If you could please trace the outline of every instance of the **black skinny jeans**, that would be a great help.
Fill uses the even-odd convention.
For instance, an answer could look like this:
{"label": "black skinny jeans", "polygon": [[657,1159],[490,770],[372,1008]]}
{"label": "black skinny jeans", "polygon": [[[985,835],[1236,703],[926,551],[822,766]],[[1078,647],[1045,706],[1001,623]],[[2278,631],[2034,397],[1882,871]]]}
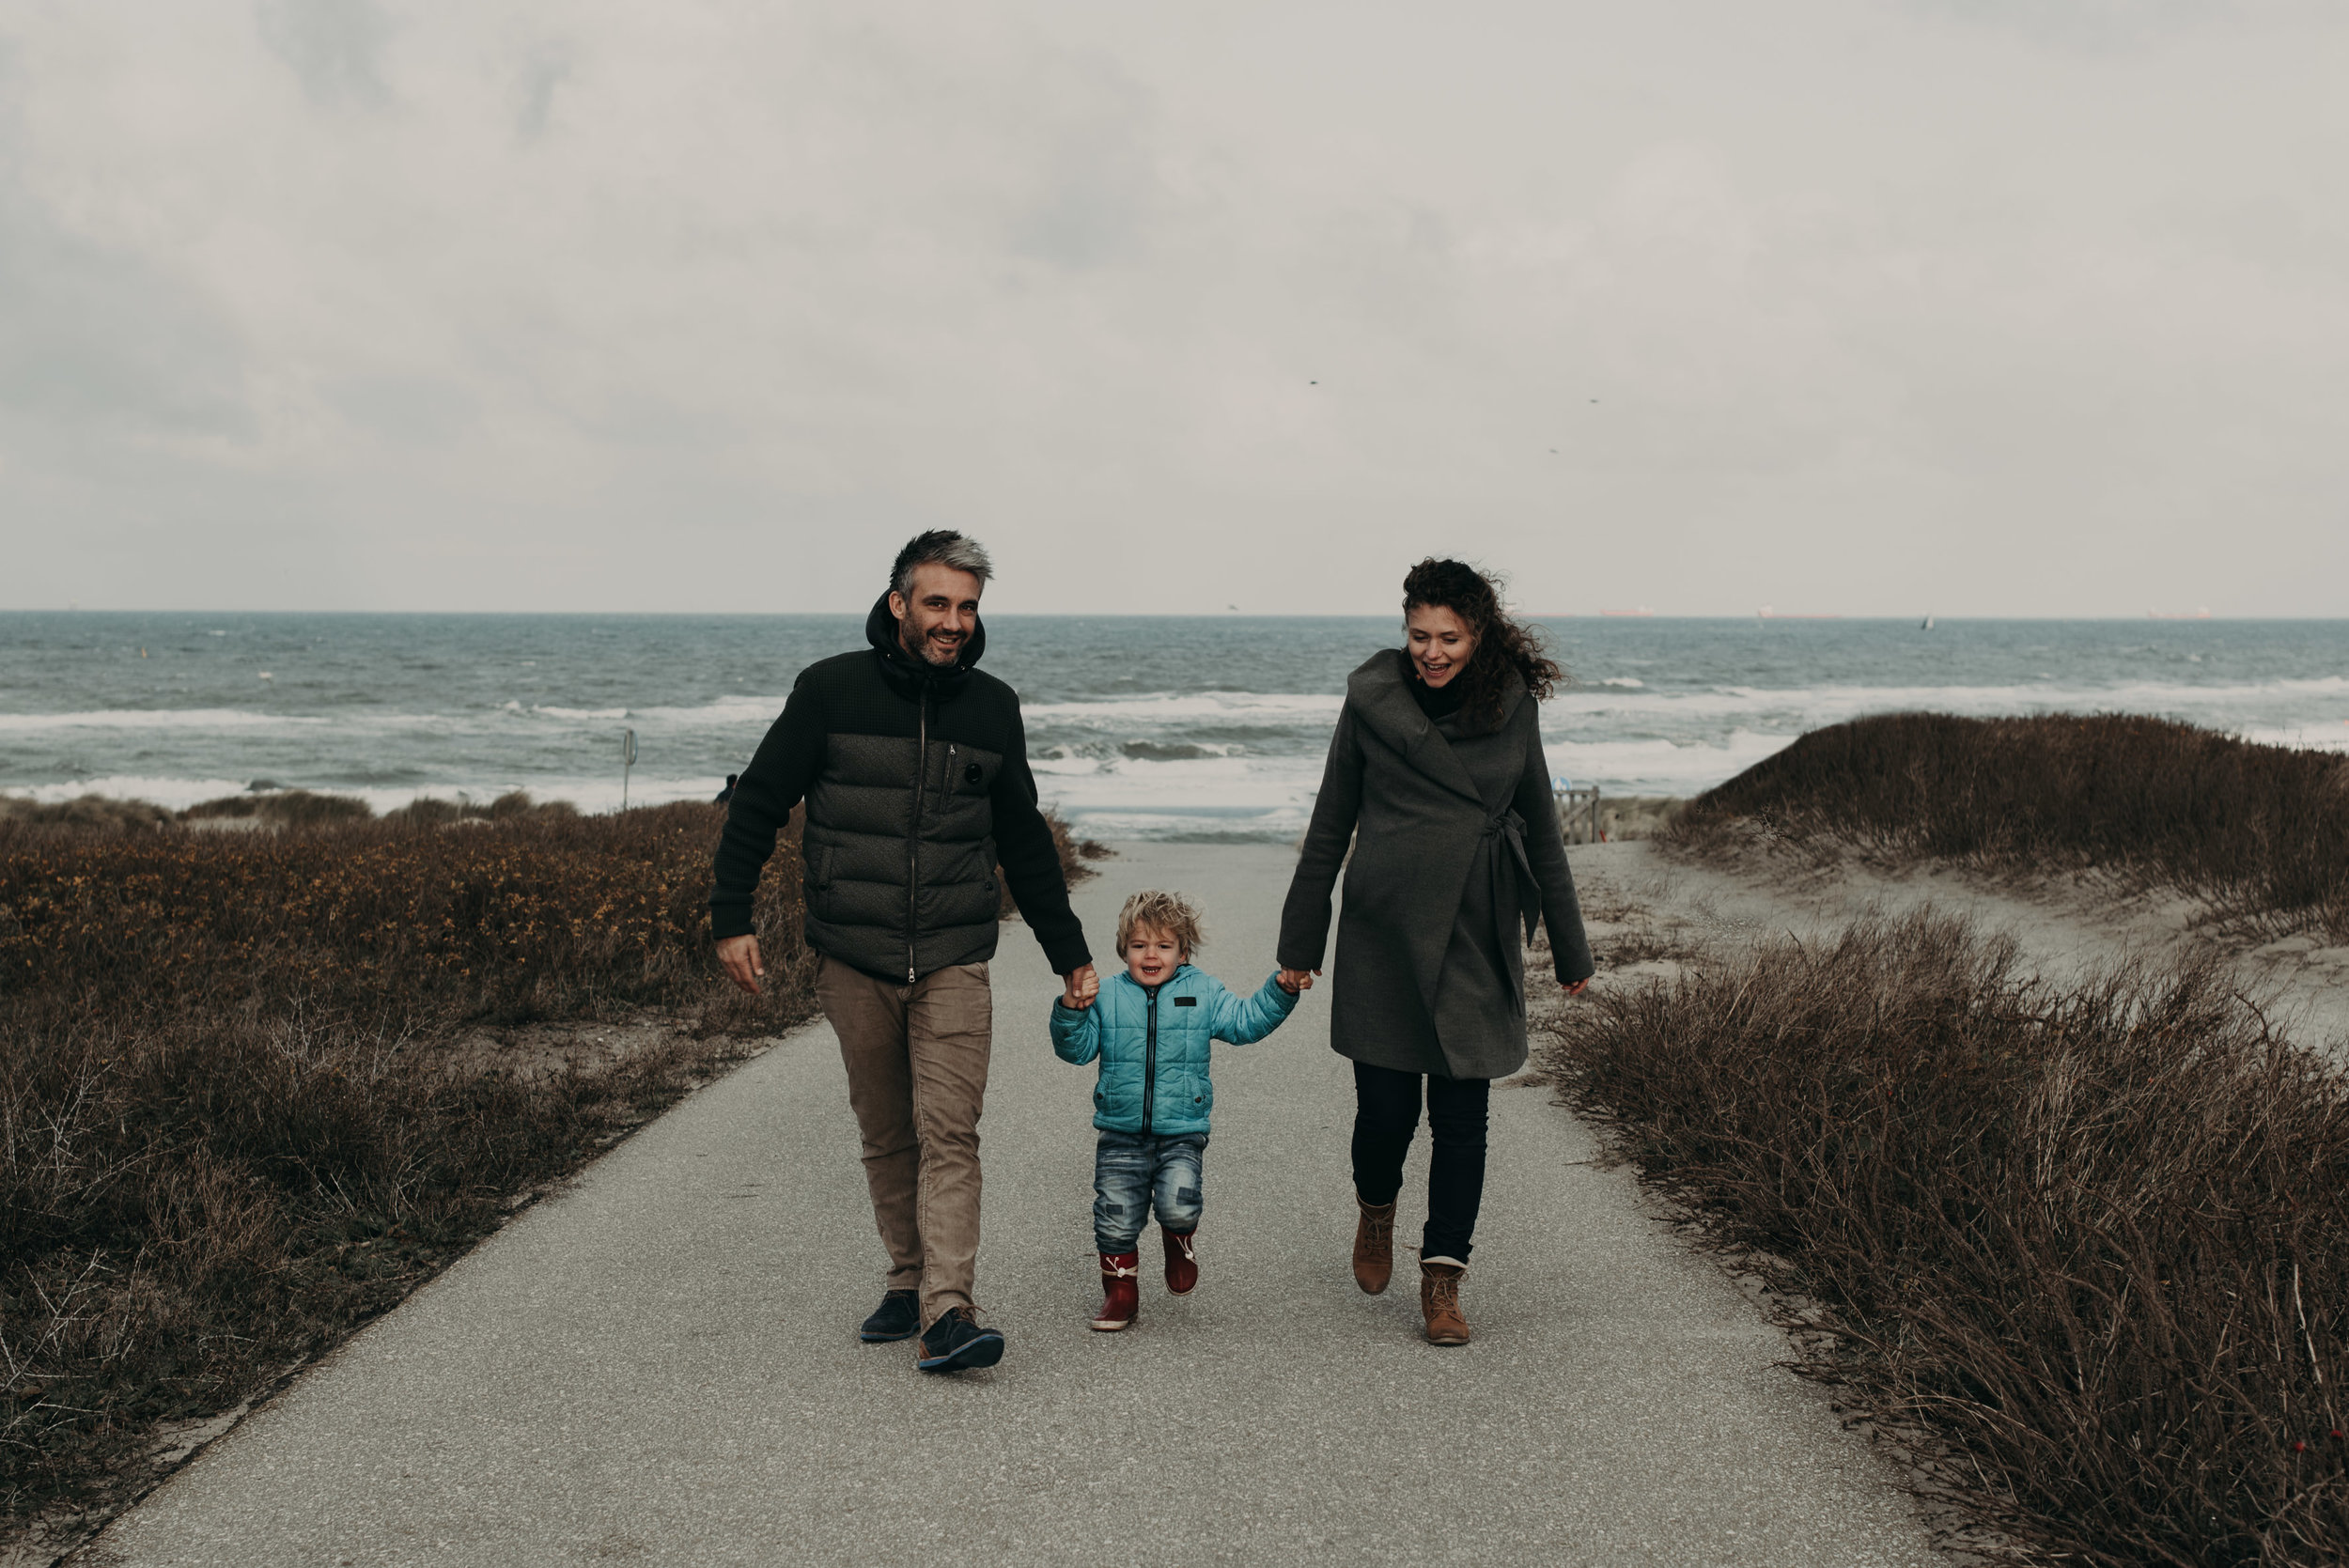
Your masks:
{"label": "black skinny jeans", "polygon": [[1448,1257],[1466,1264],[1481,1203],[1486,1163],[1489,1079],[1460,1079],[1403,1072],[1355,1062],[1357,1113],[1352,1141],[1354,1181],[1361,1202],[1377,1206],[1393,1202],[1400,1190],[1405,1158],[1420,1120],[1423,1081],[1432,1139],[1427,1219],[1423,1235],[1423,1257]]}

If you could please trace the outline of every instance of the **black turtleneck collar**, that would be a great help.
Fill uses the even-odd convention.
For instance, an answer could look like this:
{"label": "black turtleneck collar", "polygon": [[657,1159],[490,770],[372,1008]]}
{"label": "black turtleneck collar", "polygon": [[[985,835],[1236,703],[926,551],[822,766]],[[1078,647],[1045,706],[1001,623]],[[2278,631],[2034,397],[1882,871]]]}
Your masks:
{"label": "black turtleneck collar", "polygon": [[1459,712],[1465,703],[1465,688],[1463,680],[1457,675],[1440,688],[1432,688],[1422,679],[1414,665],[1408,672],[1408,685],[1413,698],[1422,712],[1431,721],[1438,721]]}
{"label": "black turtleneck collar", "polygon": [[979,661],[985,652],[986,637],[983,620],[974,620],[972,632],[966,641],[954,666],[942,670],[908,652],[900,642],[898,620],[891,613],[886,591],[877,600],[866,621],[867,641],[882,660],[883,667],[894,682],[908,684],[926,683],[942,695],[960,686],[963,678]]}

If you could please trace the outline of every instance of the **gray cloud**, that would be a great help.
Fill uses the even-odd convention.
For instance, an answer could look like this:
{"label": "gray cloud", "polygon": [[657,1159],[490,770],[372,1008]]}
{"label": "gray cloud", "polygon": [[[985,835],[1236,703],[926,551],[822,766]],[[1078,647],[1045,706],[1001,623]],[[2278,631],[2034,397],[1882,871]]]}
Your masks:
{"label": "gray cloud", "polygon": [[13,50],[0,48],[0,417],[20,430],[27,423],[81,431],[94,438],[146,439],[157,436],[246,437],[252,426],[243,396],[243,345],[232,315],[148,248],[75,234],[37,191],[31,177],[38,157],[21,120],[22,63]]}
{"label": "gray cloud", "polygon": [[295,72],[308,95],[319,104],[378,106],[389,100],[383,59],[392,30],[388,17],[373,0],[256,0],[255,16],[259,38]]}
{"label": "gray cloud", "polygon": [[525,53],[520,73],[520,106],[516,119],[517,134],[526,143],[535,142],[546,132],[557,88],[571,75],[572,64],[569,49],[559,42],[541,43]]}
{"label": "gray cloud", "polygon": [[1821,0],[1768,8],[1505,4],[1454,12],[1226,2],[1151,14],[1042,0],[965,9],[885,0],[763,8],[724,0],[495,0],[400,11],[274,0],[260,10],[170,7],[135,27],[104,8],[54,8],[11,22],[0,182],[0,513],[41,522],[8,564],[19,602],[211,602],[473,607],[841,608],[901,534],[949,520],[982,531],[1003,562],[1003,609],[1220,607],[1241,573],[1306,611],[1384,607],[1396,561],[1439,545],[1489,558],[1545,607],[1793,608],[2130,613],[2182,598],[2229,612],[2346,612],[2349,219],[2337,197],[2349,19],[2311,9],[1924,0],[1862,10]]}
{"label": "gray cloud", "polygon": [[474,426],[477,411],[475,398],[464,385],[443,378],[380,373],[353,378],[332,386],[327,395],[332,403],[355,425],[397,442],[430,444],[446,443]]}

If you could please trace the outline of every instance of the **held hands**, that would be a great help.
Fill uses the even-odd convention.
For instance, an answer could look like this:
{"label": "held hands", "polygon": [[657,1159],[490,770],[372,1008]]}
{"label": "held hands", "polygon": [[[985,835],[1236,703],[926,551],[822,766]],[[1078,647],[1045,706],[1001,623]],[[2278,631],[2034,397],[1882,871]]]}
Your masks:
{"label": "held hands", "polygon": [[1283,968],[1275,975],[1275,981],[1283,989],[1294,996],[1312,986],[1314,980],[1321,971],[1317,970],[1306,970]]}
{"label": "held hands", "polygon": [[1092,965],[1088,964],[1064,976],[1064,992],[1060,1000],[1063,1005],[1072,1010],[1081,1011],[1091,1006],[1097,998],[1099,984],[1097,972]]}
{"label": "held hands", "polygon": [[741,989],[754,996],[761,993],[759,982],[764,972],[757,941],[753,934],[720,939],[716,944],[716,954],[725,973]]}

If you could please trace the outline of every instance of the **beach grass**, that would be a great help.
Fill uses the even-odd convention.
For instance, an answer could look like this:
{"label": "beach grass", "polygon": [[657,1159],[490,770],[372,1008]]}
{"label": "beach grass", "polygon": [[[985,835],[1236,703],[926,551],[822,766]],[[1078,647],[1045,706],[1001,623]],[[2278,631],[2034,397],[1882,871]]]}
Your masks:
{"label": "beach grass", "polygon": [[1893,861],[1935,858],[2000,872],[2096,872],[2132,889],[2173,888],[2200,899],[2223,924],[2273,937],[2307,930],[2349,941],[2349,757],[2337,753],[2256,743],[2180,722],[2129,714],[1982,719],[1905,712],[1820,728],[1690,802],[1661,836],[1674,849],[1716,860],[1764,847],[1830,853],[1852,850]]}
{"label": "beach grass", "polygon": [[1548,1058],[1570,1102],[1610,1127],[1613,1142],[1717,1244],[1779,1292],[1802,1371],[1841,1385],[1849,1406],[1915,1454],[1921,1485],[2054,1560],[2104,1564],[2333,1563],[2349,1550],[2349,1086],[2327,1063],[2279,1037],[2214,957],[2178,970],[2128,964],[2061,987],[2022,974],[2012,944],[1932,913],[1859,922],[1828,945],[1781,939],[1664,983],[1598,992],[1548,1023]]}
{"label": "beach grass", "polygon": [[[761,1000],[737,994],[716,973],[706,912],[709,862],[723,809],[689,803],[593,816],[512,796],[488,808],[409,810],[381,820],[333,797],[279,796],[174,814],[135,802],[0,805],[0,1522],[77,1508],[101,1513],[153,1481],[148,1456],[159,1431],[236,1407],[392,1305],[501,1222],[518,1198],[563,1174],[767,1037],[811,1016],[814,958],[802,939],[798,833],[785,834],[762,881],[757,914],[769,982]],[[570,1048],[582,1029],[636,1025],[627,1052]],[[1056,825],[1072,876],[1089,875],[1080,846]],[[258,818],[246,832],[198,831],[241,815]]]}

